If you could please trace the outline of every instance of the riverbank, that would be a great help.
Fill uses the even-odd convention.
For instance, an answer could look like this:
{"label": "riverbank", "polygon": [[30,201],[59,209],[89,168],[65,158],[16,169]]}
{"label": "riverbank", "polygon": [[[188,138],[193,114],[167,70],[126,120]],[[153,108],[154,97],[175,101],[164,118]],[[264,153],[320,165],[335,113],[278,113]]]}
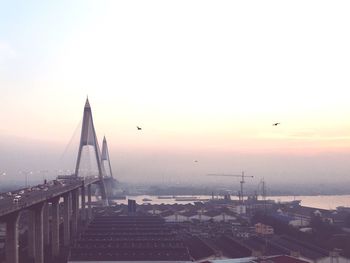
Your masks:
{"label": "riverbank", "polygon": [[[273,200],[276,202],[284,202],[296,200],[300,200],[302,206],[314,207],[316,208],[333,210],[340,206],[350,207],[350,195],[318,195],[308,196],[305,195],[301,196],[270,196],[266,199]],[[127,199],[134,199],[139,204],[143,204],[147,203],[152,204],[174,204],[176,203],[181,204],[192,203],[200,201],[205,201],[212,198],[212,196],[206,195],[180,196],[166,196],[140,195],[128,195],[125,200],[115,200],[116,203],[121,204],[127,204]],[[236,196],[231,199],[237,200]],[[144,200],[150,200],[148,201],[142,201]]]}

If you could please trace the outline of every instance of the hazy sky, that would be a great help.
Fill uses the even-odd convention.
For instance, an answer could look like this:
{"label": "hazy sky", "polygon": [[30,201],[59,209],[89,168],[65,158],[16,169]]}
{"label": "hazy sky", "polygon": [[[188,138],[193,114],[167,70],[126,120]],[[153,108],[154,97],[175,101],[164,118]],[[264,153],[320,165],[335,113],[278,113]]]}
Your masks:
{"label": "hazy sky", "polygon": [[[135,1],[0,1],[0,172],[14,173],[21,170],[63,169],[62,155],[67,147],[66,154],[74,165],[79,129],[85,99],[88,94],[99,139],[106,135],[116,176],[125,181],[152,180],[171,177],[175,180],[209,180],[203,174],[216,172],[235,173],[244,170],[258,178],[264,177],[269,181],[325,181],[333,179],[350,183],[350,88],[350,2],[344,1]],[[142,132],[136,131],[136,125],[144,127]],[[273,127],[272,122],[281,122],[281,126]]]}

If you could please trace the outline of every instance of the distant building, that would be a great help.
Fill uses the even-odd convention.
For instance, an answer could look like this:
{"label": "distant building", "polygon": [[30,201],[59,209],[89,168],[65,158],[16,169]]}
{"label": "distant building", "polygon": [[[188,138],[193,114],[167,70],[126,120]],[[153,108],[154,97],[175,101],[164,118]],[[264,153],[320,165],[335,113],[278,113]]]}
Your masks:
{"label": "distant building", "polygon": [[240,215],[242,214],[246,214],[246,206],[244,205],[238,205],[236,206],[235,206],[233,211],[236,213]]}
{"label": "distant building", "polygon": [[256,223],[258,224],[255,224],[255,231],[257,234],[264,235],[270,235],[274,234],[274,230],[271,226],[260,223]]}
{"label": "distant building", "polygon": [[136,201],[131,199],[128,199],[128,212],[131,213],[135,213],[136,211]]}

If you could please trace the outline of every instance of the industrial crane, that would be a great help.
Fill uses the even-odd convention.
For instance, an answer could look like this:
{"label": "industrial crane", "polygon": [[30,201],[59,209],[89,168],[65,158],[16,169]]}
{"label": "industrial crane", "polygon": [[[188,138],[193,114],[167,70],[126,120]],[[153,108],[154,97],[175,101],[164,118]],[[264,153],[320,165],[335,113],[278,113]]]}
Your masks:
{"label": "industrial crane", "polygon": [[207,174],[207,176],[218,176],[235,177],[241,177],[240,186],[241,191],[240,189],[239,199],[242,204],[244,201],[243,185],[245,182],[245,178],[250,177],[248,178],[252,178],[255,176],[248,176],[244,174],[244,171],[242,171],[242,173],[240,175],[236,174]]}

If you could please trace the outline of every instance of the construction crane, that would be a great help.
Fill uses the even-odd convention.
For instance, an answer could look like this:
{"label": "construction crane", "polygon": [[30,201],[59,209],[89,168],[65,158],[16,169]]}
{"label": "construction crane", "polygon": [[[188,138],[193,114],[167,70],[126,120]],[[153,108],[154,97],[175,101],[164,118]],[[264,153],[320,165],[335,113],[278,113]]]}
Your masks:
{"label": "construction crane", "polygon": [[242,173],[240,175],[236,174],[207,174],[207,176],[218,176],[235,177],[241,177],[240,185],[240,189],[239,200],[242,204],[244,199],[243,185],[245,182],[245,178],[252,178],[255,176],[248,176],[244,174],[244,171],[242,171]]}

